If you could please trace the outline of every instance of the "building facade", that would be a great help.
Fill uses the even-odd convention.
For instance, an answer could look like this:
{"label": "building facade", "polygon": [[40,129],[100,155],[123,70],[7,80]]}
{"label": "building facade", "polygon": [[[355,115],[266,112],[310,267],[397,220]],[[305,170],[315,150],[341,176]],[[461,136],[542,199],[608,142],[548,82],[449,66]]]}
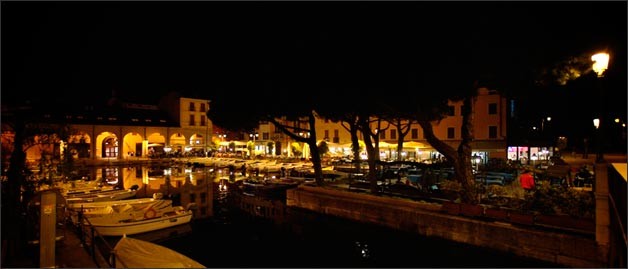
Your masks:
{"label": "building facade", "polygon": [[[9,116],[14,113],[27,113],[32,122],[51,123],[66,126],[69,131],[67,138],[48,136],[37,136],[26,146],[27,160],[33,161],[38,160],[46,156],[57,157],[63,155],[64,150],[69,150],[75,158],[104,159],[123,159],[141,157],[151,157],[169,153],[178,154],[206,152],[215,146],[211,143],[212,123],[207,117],[207,112],[210,108],[210,100],[198,99],[168,95],[161,100],[159,105],[153,105],[119,102],[110,102],[105,106],[96,106],[88,105],[78,108],[61,109],[53,110],[25,106],[19,111],[11,111],[7,108],[3,108],[3,116]],[[2,124],[2,139],[3,147],[10,147],[15,135],[8,124]]]}
{"label": "building facade", "polygon": [[[474,139],[471,143],[474,155],[485,161],[491,158],[507,159],[507,100],[496,91],[485,88],[480,88],[476,100],[473,105],[473,113]],[[295,157],[307,157],[308,151],[303,143],[297,143],[284,134],[271,123],[267,122],[261,122],[255,132],[260,134],[256,142],[255,154],[267,154],[289,156],[294,156],[292,145],[301,147],[301,156]],[[326,141],[330,150],[330,154],[338,156],[346,156],[351,154],[351,142],[350,133],[341,123],[322,118],[316,118],[316,136],[319,141]],[[404,138],[403,149],[401,153],[402,159],[407,160],[421,161],[439,158],[440,154],[426,141],[422,128],[416,123],[410,125],[410,130]],[[456,148],[461,142],[462,110],[462,101],[454,102],[449,100],[450,114],[439,122],[433,122],[434,134],[440,139]],[[381,125],[382,129],[379,135],[380,141],[379,149],[381,160],[388,160],[396,159],[399,130],[389,122],[383,121]],[[283,124],[290,125],[294,123],[282,118],[278,120]],[[272,150],[268,148],[269,142],[273,144]],[[358,139],[362,139],[361,132]],[[378,128],[373,124],[373,129]]]}

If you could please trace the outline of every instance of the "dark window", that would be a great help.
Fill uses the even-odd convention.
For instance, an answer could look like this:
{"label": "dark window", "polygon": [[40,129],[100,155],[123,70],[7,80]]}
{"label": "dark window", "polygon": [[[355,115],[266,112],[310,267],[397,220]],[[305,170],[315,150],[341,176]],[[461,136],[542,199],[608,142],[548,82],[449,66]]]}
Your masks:
{"label": "dark window", "polygon": [[207,125],[206,124],[206,116],[202,115],[201,116],[200,121],[200,125],[203,126]]}
{"label": "dark window", "polygon": [[489,126],[489,138],[493,139],[497,138],[497,126]]}
{"label": "dark window", "polygon": [[339,131],[340,130],[336,129],[334,131],[334,138],[339,138]]}
{"label": "dark window", "polygon": [[207,193],[202,193],[200,194],[201,202],[200,200],[201,204],[205,204],[206,203]]}
{"label": "dark window", "polygon": [[325,140],[329,139],[329,130],[325,130],[324,133],[324,139],[327,139]]}
{"label": "dark window", "polygon": [[397,139],[397,130],[395,129],[391,129],[390,131],[391,139]]}
{"label": "dark window", "polygon": [[200,112],[206,112],[206,105],[205,103],[201,103],[200,108]]}
{"label": "dark window", "polygon": [[455,136],[455,128],[453,127],[448,127],[447,132],[447,138],[449,139],[453,139]]}
{"label": "dark window", "polygon": [[495,103],[490,103],[488,107],[488,114],[492,115],[497,114],[497,104]]}
{"label": "dark window", "polygon": [[333,137],[333,143],[339,143],[339,137]]}
{"label": "dark window", "polygon": [[448,116],[454,116],[455,114],[455,107],[453,106],[448,106]]}
{"label": "dark window", "polygon": [[386,139],[386,133],[385,132],[381,132],[380,135],[380,139],[383,139],[381,140]]}
{"label": "dark window", "polygon": [[414,128],[415,129],[411,129],[411,139],[418,139],[418,129]]}
{"label": "dark window", "polygon": [[195,202],[196,198],[196,194],[192,194],[194,193],[190,194],[190,202]]}
{"label": "dark window", "polygon": [[190,115],[190,119],[189,124],[190,126],[194,126],[195,124],[195,119],[194,115]]}
{"label": "dark window", "polygon": [[265,140],[269,140],[269,133],[267,132],[263,132],[262,135],[262,139]]}
{"label": "dark window", "polygon": [[195,111],[195,104],[194,102],[190,102],[189,107],[189,111]]}

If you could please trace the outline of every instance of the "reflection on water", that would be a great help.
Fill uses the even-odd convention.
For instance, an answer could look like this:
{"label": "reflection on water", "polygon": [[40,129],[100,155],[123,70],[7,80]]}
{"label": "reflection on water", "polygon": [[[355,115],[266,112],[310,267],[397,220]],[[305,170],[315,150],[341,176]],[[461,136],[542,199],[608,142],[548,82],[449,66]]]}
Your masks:
{"label": "reflection on water", "polygon": [[182,166],[123,166],[119,167],[96,167],[91,172],[94,179],[109,175],[117,175],[117,185],[127,189],[134,185],[140,186],[137,197],[152,197],[153,193],[160,192],[184,206],[190,203],[196,203],[195,220],[189,224],[132,236],[147,241],[158,242],[209,267],[404,267],[410,268],[435,267],[557,267],[557,265],[516,256],[511,254],[408,233],[368,224],[361,223],[291,208],[285,221],[280,224],[267,220],[253,217],[230,205],[227,191],[219,192],[230,186],[223,177],[225,173],[207,168],[193,168]]}
{"label": "reflection on water", "polygon": [[[135,197],[142,198],[152,197],[156,193],[162,193],[164,198],[172,199],[174,205],[181,205],[185,207],[193,203],[195,206],[191,208],[194,212],[194,219],[210,217],[213,215],[213,207],[214,193],[218,193],[219,184],[213,184],[220,182],[221,175],[226,174],[224,170],[209,168],[199,168],[191,166],[181,165],[165,165],[139,165],[117,166],[97,166],[86,169],[84,168],[80,171],[80,175],[92,179],[102,179],[106,184],[124,189],[129,189],[136,184],[139,188]],[[223,191],[226,185],[222,186]]]}

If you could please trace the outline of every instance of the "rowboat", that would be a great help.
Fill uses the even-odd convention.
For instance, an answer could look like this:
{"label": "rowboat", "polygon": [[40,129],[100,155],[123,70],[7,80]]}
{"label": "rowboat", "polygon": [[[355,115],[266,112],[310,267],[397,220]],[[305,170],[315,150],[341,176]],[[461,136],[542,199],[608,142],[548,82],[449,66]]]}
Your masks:
{"label": "rowboat", "polygon": [[81,202],[71,203],[67,205],[67,209],[78,210],[84,209],[84,211],[94,209],[100,208],[104,208],[108,206],[113,206],[126,204],[131,203],[139,203],[152,202],[157,199],[151,198],[136,198],[138,199],[116,200],[111,201],[91,202]]}
{"label": "rowboat", "polygon": [[124,235],[117,243],[114,248],[115,268],[206,268],[205,266],[188,257],[168,248],[143,240],[131,238]]}
{"label": "rowboat", "polygon": [[78,195],[72,195],[66,196],[66,201],[68,204],[75,203],[102,202],[100,201],[111,201],[127,199],[135,196],[137,191],[138,190],[113,190],[111,191],[106,191],[96,192],[88,194]]}
{"label": "rowboat", "polygon": [[121,236],[125,234],[129,235],[153,231],[188,223],[192,220],[193,211],[184,209],[182,206],[172,206],[170,200],[160,200],[170,202],[170,204],[167,203],[154,206],[150,206],[142,209],[133,209],[131,205],[127,205],[126,209],[122,208],[118,211],[113,211],[108,214],[94,215],[85,215],[87,222],[103,236]]}

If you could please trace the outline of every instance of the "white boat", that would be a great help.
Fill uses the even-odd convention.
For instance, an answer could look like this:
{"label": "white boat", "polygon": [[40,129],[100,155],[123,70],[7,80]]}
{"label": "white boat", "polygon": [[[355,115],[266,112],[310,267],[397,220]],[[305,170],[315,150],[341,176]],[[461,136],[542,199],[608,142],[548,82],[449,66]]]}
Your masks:
{"label": "white boat", "polygon": [[[182,206],[172,206],[170,205],[164,208],[160,208],[150,207],[143,210],[122,210],[118,212],[114,211],[109,214],[97,215],[92,216],[86,215],[86,218],[92,226],[103,236],[120,236],[125,234],[129,235],[153,231],[188,223],[192,220],[193,211],[184,209]],[[172,201],[168,200],[161,200],[164,201]]]}
{"label": "white boat", "polygon": [[[93,218],[100,217],[117,217],[121,219],[129,217],[122,214],[123,212],[127,212],[130,214],[144,210],[149,206],[154,206],[159,199],[149,198],[140,198],[136,199],[122,200],[98,202],[74,203],[67,204],[68,212],[70,218],[75,224],[79,223],[79,214],[86,217],[88,216]],[[167,206],[171,206],[171,201],[167,199]],[[120,214],[111,214],[115,212]]]}
{"label": "white boat", "polygon": [[110,201],[92,202],[83,202],[71,203],[67,205],[67,208],[74,210],[89,210],[99,208],[104,208],[108,206],[112,206],[125,204],[132,203],[139,203],[152,202],[159,199],[149,198],[135,198],[137,199],[117,200]]}
{"label": "white boat", "polygon": [[118,242],[114,248],[115,262],[115,267],[118,268],[207,268],[207,267],[186,256],[179,253],[173,250],[147,241],[131,238],[124,235]]}
{"label": "white boat", "polygon": [[101,202],[104,201],[111,201],[127,199],[135,196],[137,191],[138,190],[115,190],[111,191],[95,192],[94,193],[82,195],[74,195],[66,196],[66,203],[70,204],[75,203]]}

